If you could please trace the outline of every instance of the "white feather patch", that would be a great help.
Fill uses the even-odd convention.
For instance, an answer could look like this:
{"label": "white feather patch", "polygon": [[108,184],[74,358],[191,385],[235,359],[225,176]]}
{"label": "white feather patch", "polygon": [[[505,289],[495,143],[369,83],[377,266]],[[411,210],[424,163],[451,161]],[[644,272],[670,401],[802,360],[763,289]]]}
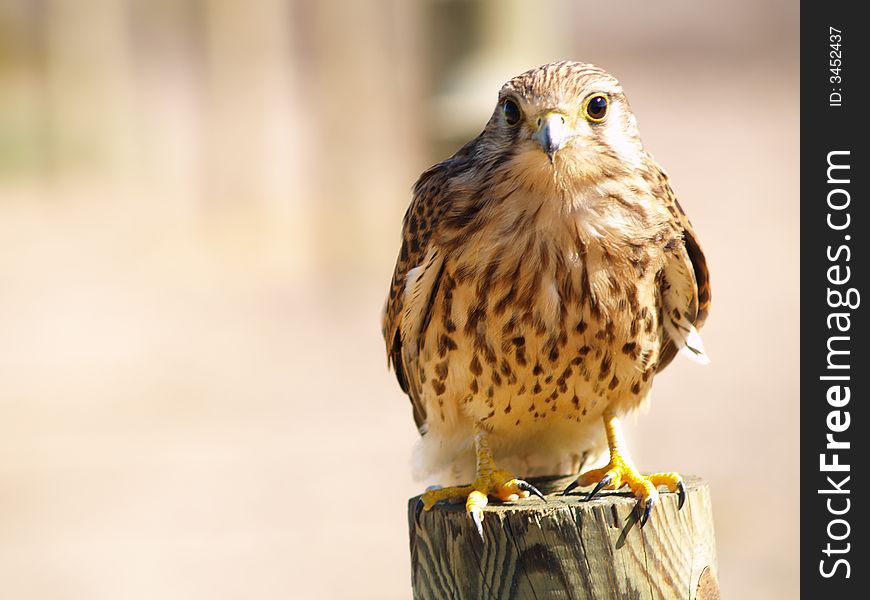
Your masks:
{"label": "white feather patch", "polygon": [[711,362],[705,351],[701,336],[695,327],[685,319],[678,323],[675,323],[670,319],[665,318],[665,328],[677,347],[683,355],[697,363],[706,365]]}
{"label": "white feather patch", "polygon": [[671,257],[665,267],[663,287],[663,324],[665,331],[681,354],[700,364],[709,364],[710,360],[705,352],[702,340],[689,315],[694,318],[697,302],[697,284],[686,249],[683,245],[676,256]]}
{"label": "white feather patch", "polygon": [[710,359],[706,354],[700,334],[694,326],[690,325],[690,330],[686,340],[686,344],[683,350],[691,359],[702,364],[710,364]]}
{"label": "white feather patch", "polygon": [[[442,257],[436,248],[431,247],[421,264],[409,270],[406,279],[404,305],[404,312],[401,324],[400,336],[404,343],[414,339],[418,336],[434,284],[442,263]],[[417,347],[416,340],[410,344],[411,349]]]}

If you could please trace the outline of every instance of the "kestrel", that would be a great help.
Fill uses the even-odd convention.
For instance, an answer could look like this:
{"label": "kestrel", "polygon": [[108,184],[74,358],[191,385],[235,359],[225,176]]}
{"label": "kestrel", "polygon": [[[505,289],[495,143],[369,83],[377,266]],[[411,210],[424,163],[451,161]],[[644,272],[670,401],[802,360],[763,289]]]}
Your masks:
{"label": "kestrel", "polygon": [[418,476],[477,465],[473,484],[430,490],[422,496],[426,511],[443,499],[463,499],[479,533],[488,495],[508,502],[538,491],[504,467],[541,473],[578,472],[580,460],[598,445],[602,420],[611,457],[608,466],[583,473],[570,488],[595,484],[589,499],[601,489],[628,486],[636,496],[643,526],[658,498],[658,485],[686,497],[678,473],[640,474],[629,455],[618,418],[647,400],[654,377],[680,352],[700,362],[708,362],[698,332],[707,315],[711,299],[708,270],[698,240],[663,171],[642,145],[633,115],[618,80],[597,66],[569,61],[544,65],[509,80],[500,91],[496,108],[482,133],[446,160],[426,170],[417,181],[403,224],[403,239],[382,324],[387,351],[402,389],[409,395],[421,437],[416,453]]}

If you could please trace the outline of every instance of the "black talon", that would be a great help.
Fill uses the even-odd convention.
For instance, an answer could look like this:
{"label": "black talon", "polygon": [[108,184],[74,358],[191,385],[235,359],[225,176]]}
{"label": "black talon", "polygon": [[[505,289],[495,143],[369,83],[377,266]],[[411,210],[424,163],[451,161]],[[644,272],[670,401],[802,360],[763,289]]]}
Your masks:
{"label": "black talon", "polygon": [[586,499],[588,501],[592,500],[597,493],[604,487],[611,483],[613,479],[613,473],[607,473],[598,483],[589,494]]}
{"label": "black talon", "polygon": [[566,495],[574,489],[579,486],[579,478],[573,482],[566,487],[563,491],[561,495],[564,496]]}
{"label": "black talon", "polygon": [[528,492],[538,497],[546,503],[547,501],[545,497],[536,487],[525,481],[519,480],[517,482],[517,486],[520,490]]}
{"label": "black talon", "polygon": [[644,508],[642,516],[640,521],[640,525],[641,529],[643,528],[649,518],[652,510],[655,503],[653,498],[650,496],[644,504]]}
{"label": "black talon", "polygon": [[683,481],[682,479],[679,479],[677,483],[678,495],[678,510],[682,509],[684,505],[687,496]]}

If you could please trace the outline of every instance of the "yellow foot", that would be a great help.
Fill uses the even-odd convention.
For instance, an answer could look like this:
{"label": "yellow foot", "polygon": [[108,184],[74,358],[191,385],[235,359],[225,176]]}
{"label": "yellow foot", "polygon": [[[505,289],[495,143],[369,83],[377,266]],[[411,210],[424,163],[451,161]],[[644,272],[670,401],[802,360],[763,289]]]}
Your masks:
{"label": "yellow foot", "polygon": [[586,499],[590,500],[602,489],[611,489],[616,490],[627,485],[638,500],[638,509],[643,510],[640,520],[642,528],[647,521],[654,506],[658,500],[657,486],[662,485],[667,487],[670,492],[675,492],[679,493],[678,510],[683,507],[686,496],[685,488],[681,476],[676,473],[657,473],[646,476],[641,475],[634,467],[620,456],[611,456],[611,462],[605,467],[588,471],[580,475],[562,494],[566,494],[576,487],[596,484]]}
{"label": "yellow foot", "polygon": [[524,480],[516,479],[510,472],[502,470],[493,470],[486,476],[480,476],[472,485],[441,488],[427,491],[422,496],[423,509],[428,511],[440,501],[445,500],[453,502],[465,500],[465,504],[467,513],[475,525],[479,535],[483,538],[482,524],[483,518],[483,509],[488,503],[488,496],[492,496],[502,501],[515,501],[533,494],[546,501],[544,495],[536,488]]}

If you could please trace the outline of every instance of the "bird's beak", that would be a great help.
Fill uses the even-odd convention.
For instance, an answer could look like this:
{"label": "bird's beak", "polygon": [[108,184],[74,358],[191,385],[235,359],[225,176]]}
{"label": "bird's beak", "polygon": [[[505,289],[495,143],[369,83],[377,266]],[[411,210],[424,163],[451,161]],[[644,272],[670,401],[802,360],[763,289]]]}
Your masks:
{"label": "bird's beak", "polygon": [[572,132],[567,125],[567,119],[563,114],[556,112],[547,112],[539,116],[536,121],[538,128],[533,137],[547,154],[551,163],[554,161],[554,157],[557,151],[564,146],[572,136]]}

